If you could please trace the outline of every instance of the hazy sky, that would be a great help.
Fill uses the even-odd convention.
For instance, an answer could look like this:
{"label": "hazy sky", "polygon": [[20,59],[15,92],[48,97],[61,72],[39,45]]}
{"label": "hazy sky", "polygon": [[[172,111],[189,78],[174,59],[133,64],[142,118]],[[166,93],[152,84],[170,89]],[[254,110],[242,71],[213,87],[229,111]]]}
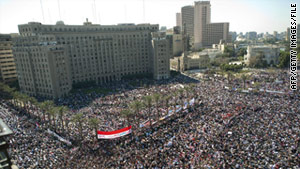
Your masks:
{"label": "hazy sky", "polygon": [[[0,33],[7,33],[18,32],[17,24],[26,24],[31,21],[37,21],[46,24],[54,24],[59,20],[63,20],[65,24],[72,24],[81,25],[87,18],[94,23],[106,25],[110,24],[125,23],[146,23],[157,24],[170,28],[176,25],[176,12],[180,12],[182,6],[193,4],[194,0],[0,0]],[[290,19],[290,3],[300,2],[297,0],[211,0],[211,22],[230,22],[230,31],[245,32],[249,31],[266,32],[272,33],[274,31],[285,31],[289,25]],[[299,16],[299,7],[300,3],[298,3],[297,12]],[[298,17],[298,22],[299,23],[300,18]]]}

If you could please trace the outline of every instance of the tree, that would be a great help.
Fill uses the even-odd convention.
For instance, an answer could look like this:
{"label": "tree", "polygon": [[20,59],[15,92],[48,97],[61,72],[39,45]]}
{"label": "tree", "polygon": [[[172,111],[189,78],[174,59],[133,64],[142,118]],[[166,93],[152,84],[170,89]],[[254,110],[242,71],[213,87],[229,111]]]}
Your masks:
{"label": "tree", "polygon": [[[56,120],[57,114],[58,116],[58,110],[59,112],[58,107],[54,107],[54,106],[50,108],[49,113],[51,115],[50,119],[50,123],[53,127],[56,132],[57,127]],[[53,125],[51,122],[51,116],[52,117]]]}
{"label": "tree", "polygon": [[15,90],[16,89],[12,88],[5,84],[1,82],[0,83],[0,88],[1,98],[7,100],[8,100],[13,98],[13,94]]}
{"label": "tree", "polygon": [[15,106],[19,107],[20,105],[19,106],[20,102],[20,97],[21,97],[19,92],[18,91],[14,91],[12,95],[13,95],[13,99],[14,99]]}
{"label": "tree", "polygon": [[123,109],[120,113],[122,117],[126,118],[127,122],[127,125],[130,126],[130,118],[132,118],[134,114],[130,109]]}
{"label": "tree", "polygon": [[161,95],[157,93],[156,92],[153,96],[154,100],[156,104],[157,118],[158,121],[159,117],[159,109],[158,111],[159,107],[158,109],[159,105],[159,103]]}
{"label": "tree", "polygon": [[224,50],[224,54],[229,54],[225,56],[229,57],[233,57],[234,53],[233,49],[227,46],[225,46]]}
{"label": "tree", "polygon": [[244,74],[243,73],[241,77],[243,81],[243,87],[245,90],[245,85],[246,81],[248,78],[248,76]]}
{"label": "tree", "polygon": [[240,72],[238,71],[242,70],[243,66],[242,64],[238,65],[232,64],[221,64],[220,66],[221,70],[227,71]]}
{"label": "tree", "polygon": [[142,102],[138,101],[134,101],[134,102],[130,104],[130,108],[133,109],[134,113],[135,111],[135,116],[139,117],[138,118],[138,125],[140,122],[140,110],[141,110],[143,106]]}
{"label": "tree", "polygon": [[245,48],[240,48],[237,54],[237,56],[240,56],[245,57],[243,56],[247,54],[247,49]]}
{"label": "tree", "polygon": [[231,71],[227,71],[227,79],[229,84],[230,84],[233,77],[233,73]]}
{"label": "tree", "polygon": [[97,131],[100,121],[96,118],[91,118],[91,120],[90,118],[88,122],[90,127],[90,128],[94,129],[96,138],[97,140]]}
{"label": "tree", "polygon": [[171,98],[171,96],[166,96],[164,97],[165,103],[166,108],[167,106],[167,115],[169,112],[169,101]]}
{"label": "tree", "polygon": [[178,91],[180,100],[182,101],[181,105],[185,104],[184,103],[184,99],[182,99],[184,91],[183,89],[179,89]]}
{"label": "tree", "polygon": [[148,112],[150,121],[150,126],[152,129],[152,123],[151,116],[152,112],[151,114],[152,100],[152,96],[148,95],[146,96],[143,97],[144,103],[144,105],[148,108]]}
{"label": "tree", "polygon": [[30,109],[33,110],[33,114],[35,115],[36,110],[36,106],[38,102],[34,97],[28,97],[28,101],[30,104]]}
{"label": "tree", "polygon": [[290,62],[290,54],[288,52],[280,51],[279,60],[279,62],[278,67],[281,68],[287,68],[289,66]]}
{"label": "tree", "polygon": [[58,113],[61,123],[62,132],[64,133],[64,123],[63,116],[67,113],[65,112],[69,111],[68,107],[64,106],[60,106],[59,108],[58,106]]}
{"label": "tree", "polygon": [[50,124],[50,119],[51,121],[50,116],[50,111],[52,108],[53,106],[54,108],[54,102],[49,100],[45,101],[41,103],[41,108],[44,112],[43,115],[43,119],[46,120],[45,114],[46,115],[47,113],[48,117],[48,124]]}
{"label": "tree", "polygon": [[[83,115],[82,113],[79,113],[75,115],[72,117],[72,120],[76,125],[79,130],[81,140],[83,140],[82,128],[84,120]],[[80,145],[81,147],[81,144]]]}
{"label": "tree", "polygon": [[258,68],[263,68],[267,67],[267,63],[265,59],[265,57],[263,53],[264,52],[258,52],[257,55],[254,56],[249,59],[249,67]]}

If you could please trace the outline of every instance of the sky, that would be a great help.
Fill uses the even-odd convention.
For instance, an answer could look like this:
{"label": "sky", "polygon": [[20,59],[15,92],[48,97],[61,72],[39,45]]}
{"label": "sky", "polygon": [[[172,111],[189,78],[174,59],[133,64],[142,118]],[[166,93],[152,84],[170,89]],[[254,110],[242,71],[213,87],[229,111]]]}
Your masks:
{"label": "sky", "polygon": [[[39,22],[43,24],[54,24],[61,19],[67,25],[82,25],[87,17],[92,23],[104,25],[114,25],[120,23],[146,23],[157,24],[171,28],[176,25],[176,13],[181,11],[181,7],[194,4],[194,0],[0,0],[0,33],[14,33],[18,32],[18,25],[27,23],[32,21]],[[255,31],[259,33],[264,32],[274,33],[273,31],[281,32],[286,30],[290,23],[290,3],[298,3],[297,11],[299,16],[299,9],[300,4],[298,0],[210,0],[211,6],[211,22],[230,22],[230,31],[243,32]],[[300,17],[296,23],[299,23]]]}

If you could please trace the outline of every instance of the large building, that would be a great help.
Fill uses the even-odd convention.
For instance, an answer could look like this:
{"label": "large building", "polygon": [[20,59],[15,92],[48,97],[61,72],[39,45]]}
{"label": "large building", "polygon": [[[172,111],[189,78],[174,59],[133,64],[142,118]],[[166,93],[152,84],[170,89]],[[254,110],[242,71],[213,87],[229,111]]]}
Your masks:
{"label": "large building", "polygon": [[3,169],[10,169],[13,167],[11,166],[17,167],[14,165],[12,165],[12,164],[9,153],[8,152],[10,146],[9,143],[10,136],[14,134],[13,133],[11,129],[6,125],[2,119],[0,119],[0,153],[0,168]]}
{"label": "large building", "polygon": [[182,25],[182,20],[181,13],[176,13],[176,26],[179,26],[181,29]]}
{"label": "large building", "polygon": [[172,31],[168,34],[172,36],[172,56],[181,56],[181,55],[183,51],[183,41],[182,37],[181,28],[179,26],[173,27]]}
{"label": "large building", "polygon": [[12,38],[10,34],[0,34],[0,81],[4,81],[5,83],[14,81],[17,79],[16,68],[13,56],[12,49]]}
{"label": "large building", "polygon": [[140,74],[153,74],[153,60],[151,32],[157,32],[160,25],[144,24],[135,25],[133,24],[122,24],[109,26],[99,25],[94,25],[87,21],[83,26],[77,25],[66,25],[61,21],[54,25],[42,25],[41,23],[33,22],[19,26],[20,37],[14,38],[14,53],[16,61],[19,84],[22,91],[30,95],[54,98],[60,97],[68,93],[74,84],[89,82],[94,82],[101,84],[121,79],[122,77]]}
{"label": "large building", "polygon": [[181,18],[182,22],[181,27],[182,25],[182,30],[184,29],[183,27],[187,28],[186,29],[187,35],[188,36],[190,40],[189,41],[189,45],[192,46],[194,45],[194,6],[185,6],[181,8]]}
{"label": "large building", "polygon": [[247,40],[256,40],[257,38],[257,32],[253,31],[251,32],[247,32],[246,34]]}
{"label": "large building", "polygon": [[247,47],[247,53],[244,57],[244,60],[245,64],[249,65],[251,58],[260,54],[261,54],[265,57],[263,59],[268,63],[266,64],[273,65],[277,65],[279,61],[278,61],[280,53],[280,47],[272,45],[266,46],[267,45],[261,46],[253,46],[251,45]]}
{"label": "large building", "polygon": [[163,79],[168,79],[170,76],[170,59],[172,55],[172,36],[167,36],[165,32],[153,32],[152,35],[152,39],[153,59],[153,75],[154,79],[158,80]]}
{"label": "large building", "polygon": [[211,23],[211,6],[210,1],[197,1],[199,2],[195,2],[194,6],[188,6],[182,7],[181,11],[182,17],[182,25],[186,24],[185,25],[187,29],[187,34],[189,35],[192,47],[195,50],[199,50],[200,48],[207,47],[211,47],[213,43],[214,44],[219,43],[220,40],[224,40],[227,42],[231,42],[231,39],[229,33],[229,23]]}

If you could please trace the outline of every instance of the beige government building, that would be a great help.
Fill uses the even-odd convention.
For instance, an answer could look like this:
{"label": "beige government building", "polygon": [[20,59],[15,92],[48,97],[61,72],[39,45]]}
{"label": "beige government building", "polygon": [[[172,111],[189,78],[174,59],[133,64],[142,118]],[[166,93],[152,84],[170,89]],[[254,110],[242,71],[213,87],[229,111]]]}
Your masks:
{"label": "beige government building", "polygon": [[10,34],[0,34],[0,81],[2,81],[6,83],[9,83],[15,81],[17,78],[16,67],[12,51],[12,38]]}
{"label": "beige government building", "polygon": [[61,20],[54,25],[46,25],[36,22],[31,22],[27,24],[19,25],[19,30],[20,36],[13,39],[14,45],[13,49],[17,68],[17,73],[21,90],[27,94],[34,96],[40,96],[50,98],[57,98],[67,94],[72,89],[72,84],[93,81],[99,84],[107,83],[120,80],[126,76],[152,74],[155,79],[164,79],[169,77],[169,59],[172,54],[168,39],[161,36],[152,39],[152,33],[158,32],[160,25],[146,24],[140,24],[96,25],[87,21],[82,25],[65,25]]}

